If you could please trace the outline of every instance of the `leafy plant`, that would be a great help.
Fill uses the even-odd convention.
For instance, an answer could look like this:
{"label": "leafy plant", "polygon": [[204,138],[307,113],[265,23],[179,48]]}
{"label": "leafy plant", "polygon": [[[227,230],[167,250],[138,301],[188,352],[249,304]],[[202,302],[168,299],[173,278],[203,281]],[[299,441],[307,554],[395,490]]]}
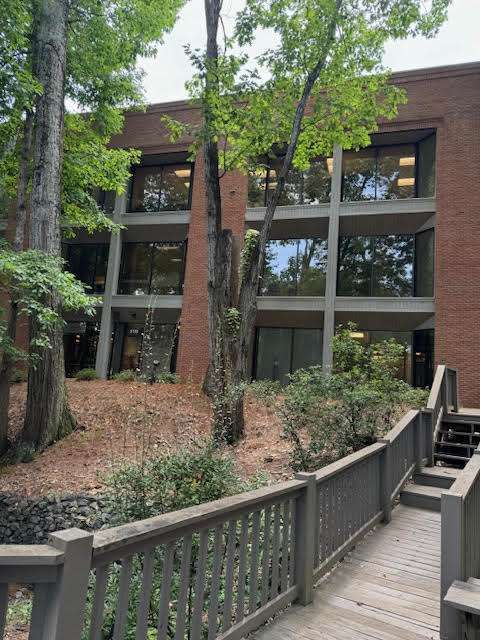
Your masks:
{"label": "leafy plant", "polygon": [[20,369],[15,369],[12,373],[10,380],[11,383],[14,384],[25,382],[27,381],[28,377],[27,371]]}
{"label": "leafy plant", "polygon": [[136,374],[134,370],[128,369],[127,369],[114,374],[111,377],[112,380],[124,382],[131,382],[136,380]]}
{"label": "leafy plant", "polygon": [[275,405],[283,389],[281,383],[277,381],[266,379],[262,380],[255,380],[250,383],[247,388],[247,393],[249,394],[261,403],[269,407]]}
{"label": "leafy plant", "polygon": [[159,373],[156,377],[156,381],[159,383],[170,384],[176,384],[179,382],[179,378],[177,374],[172,372],[164,371]]}
{"label": "leafy plant", "polygon": [[98,376],[95,369],[91,368],[86,368],[79,370],[75,375],[75,379],[81,381],[90,381],[98,379]]}
{"label": "leafy plant", "polygon": [[389,340],[373,345],[364,345],[351,336],[355,325],[349,325],[340,329],[333,341],[334,371],[332,375],[325,375],[320,366],[298,371],[292,375],[290,383],[285,389],[285,398],[281,411],[286,436],[292,444],[291,465],[295,470],[309,470],[316,469],[369,445],[391,428],[395,420],[408,408],[419,408],[424,405],[427,393],[421,389],[414,389],[396,375],[405,347],[394,340]]}

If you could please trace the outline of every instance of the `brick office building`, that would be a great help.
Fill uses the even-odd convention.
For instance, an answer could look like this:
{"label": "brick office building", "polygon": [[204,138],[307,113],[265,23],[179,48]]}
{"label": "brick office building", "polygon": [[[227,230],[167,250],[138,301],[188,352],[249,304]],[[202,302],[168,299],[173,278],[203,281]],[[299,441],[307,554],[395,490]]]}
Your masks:
{"label": "brick office building", "polygon": [[[332,357],[330,343],[336,325],[352,320],[358,325],[357,339],[369,342],[392,336],[406,343],[402,376],[419,387],[431,383],[434,364],[444,362],[461,370],[461,402],[467,406],[480,406],[480,185],[480,63],[398,72],[392,81],[405,88],[409,99],[394,121],[382,124],[370,147],[358,152],[342,152],[338,147],[331,158],[316,160],[307,172],[292,171],[282,205],[278,208],[272,227],[267,264],[258,299],[257,325],[252,358],[252,376],[282,379],[295,368],[321,363],[328,370]],[[142,149],[142,163],[135,167],[126,197],[113,199],[105,193],[103,204],[127,229],[111,237],[101,233],[91,237],[81,233],[64,247],[72,271],[104,298],[95,319],[68,317],[65,335],[67,373],[93,364],[103,378],[118,370],[145,366],[139,360],[146,319],[150,322],[148,355],[186,379],[200,381],[207,364],[206,220],[202,160],[187,162],[188,140],[171,145],[160,118],[164,112],[180,120],[193,121],[199,118],[199,111],[185,102],[152,105],[145,113],[128,113],[123,133],[114,140],[115,145]],[[277,158],[271,156],[268,170],[262,175],[227,174],[221,181],[225,225],[241,240],[246,228],[261,225],[268,188],[274,185]]]}

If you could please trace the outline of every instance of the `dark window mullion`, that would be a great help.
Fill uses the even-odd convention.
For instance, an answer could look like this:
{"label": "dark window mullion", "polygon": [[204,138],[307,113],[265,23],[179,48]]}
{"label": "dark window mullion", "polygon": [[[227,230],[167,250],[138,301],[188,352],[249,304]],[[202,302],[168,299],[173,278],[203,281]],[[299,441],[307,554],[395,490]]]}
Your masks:
{"label": "dark window mullion", "polygon": [[294,328],[290,328],[290,360],[289,373],[292,374],[293,365],[294,349],[294,337],[295,333]]}
{"label": "dark window mullion", "polygon": [[150,249],[149,280],[148,290],[148,294],[151,295],[151,290],[153,274],[153,265],[154,259],[153,261],[154,251],[157,243],[149,243],[151,244]]}
{"label": "dark window mullion", "polygon": [[369,296],[372,297],[373,295],[373,286],[374,270],[375,256],[376,248],[376,244],[377,236],[370,236],[371,254],[370,276],[369,291]]}

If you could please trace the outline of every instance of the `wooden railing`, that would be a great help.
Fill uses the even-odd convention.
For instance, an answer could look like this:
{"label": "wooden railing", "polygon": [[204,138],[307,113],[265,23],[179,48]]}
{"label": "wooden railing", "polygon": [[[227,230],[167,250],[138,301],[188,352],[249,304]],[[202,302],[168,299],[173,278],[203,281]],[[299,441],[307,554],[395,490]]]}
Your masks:
{"label": "wooden railing", "polygon": [[30,639],[35,640],[99,640],[104,637],[120,640],[126,638],[147,639],[147,629],[161,640],[237,639],[256,628],[275,613],[295,600],[303,604],[311,602],[314,582],[344,556],[355,542],[382,520],[389,521],[393,501],[416,466],[420,466],[433,435],[428,413],[409,411],[383,439],[314,473],[301,473],[293,480],[232,497],[99,532],[93,535],[75,529],[53,534],[49,546],[20,547],[12,545],[0,547],[0,639],[3,635],[9,584],[32,584],[34,592]]}
{"label": "wooden railing", "polygon": [[459,611],[444,602],[445,595],[455,580],[463,582],[471,578],[480,578],[480,445],[470,460],[450,489],[442,494],[441,501],[441,518],[442,522],[441,549],[441,637],[447,640],[456,640],[467,636],[462,635],[462,617]]}

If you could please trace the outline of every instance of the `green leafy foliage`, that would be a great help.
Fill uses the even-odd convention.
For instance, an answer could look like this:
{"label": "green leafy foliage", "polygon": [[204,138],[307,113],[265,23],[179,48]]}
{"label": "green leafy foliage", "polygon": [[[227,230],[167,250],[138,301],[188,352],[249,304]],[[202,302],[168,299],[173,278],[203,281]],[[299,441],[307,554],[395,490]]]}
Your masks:
{"label": "green leafy foliage", "polygon": [[132,382],[136,380],[136,372],[133,370],[126,369],[128,370],[123,370],[119,372],[112,375],[111,379],[115,381],[126,382]]}
{"label": "green leafy foliage", "polygon": [[[258,487],[265,479],[255,478],[249,482],[242,479],[236,471],[234,460],[230,455],[220,450],[211,441],[192,441],[185,447],[172,453],[156,455],[133,464],[129,463],[120,466],[109,476],[107,497],[114,523],[121,524],[208,502]],[[164,567],[165,545],[158,545],[154,551],[152,590],[149,610],[147,638],[155,638],[158,620],[159,603]],[[137,605],[142,586],[143,554],[133,556],[132,576],[129,589],[129,602],[125,638],[129,640],[135,640]],[[121,567],[120,563],[113,563],[108,576],[103,629],[103,638],[110,638],[113,630]],[[176,616],[175,605],[178,600],[182,551],[182,540],[175,544],[170,597],[171,607],[168,623],[168,638],[175,635]],[[192,547],[190,563],[190,586],[188,590],[185,627],[191,629],[194,594],[195,570],[199,549],[199,534],[192,536]],[[211,584],[214,557],[212,547],[214,534],[212,530],[209,536],[207,556],[205,566],[205,584]],[[219,606],[223,603],[225,578],[221,572]],[[206,619],[202,619],[201,638],[208,637]],[[88,614],[92,609],[93,583],[89,593]],[[222,541],[221,554],[223,558],[226,550]],[[205,596],[208,601],[208,588]]]}
{"label": "green leafy foliage", "polygon": [[280,394],[283,392],[283,388],[280,382],[266,379],[262,380],[256,380],[251,382],[247,387],[245,391],[259,402],[269,407],[276,405],[279,399]]}
{"label": "green leafy foliage", "polygon": [[[4,242],[0,247],[0,289],[9,294],[14,304],[18,305],[19,314],[35,318],[39,331],[31,341],[31,347],[50,348],[48,333],[55,327],[63,325],[63,318],[44,301],[54,294],[59,297],[64,310],[82,310],[88,315],[93,315],[97,299],[87,294],[84,285],[63,269],[63,259],[34,250],[15,252]],[[26,354],[15,345],[8,334],[6,322],[2,321],[0,325],[0,348],[14,357],[26,359]]]}
{"label": "green leafy foliage", "polygon": [[421,408],[427,399],[427,391],[416,389],[396,377],[405,347],[391,339],[374,345],[364,345],[350,335],[356,326],[352,324],[339,330],[333,341],[334,361],[334,371],[332,375],[325,375],[320,366],[298,371],[292,375],[290,383],[285,389],[285,399],[281,409],[286,436],[292,444],[291,466],[296,470],[314,470],[373,443],[390,429],[403,412],[410,408]]}
{"label": "green leafy foliage", "polygon": [[27,371],[20,369],[15,369],[12,373],[10,380],[11,383],[14,384],[22,383],[27,381],[28,377]]}
{"label": "green leafy foliage", "polygon": [[166,371],[162,371],[164,372],[159,372],[156,377],[156,382],[166,384],[176,384],[179,382],[179,378],[177,374],[172,372]]}
{"label": "green leafy foliage", "polygon": [[75,375],[75,379],[81,381],[90,381],[98,379],[98,376],[95,369],[91,368],[86,368],[79,370]]}

